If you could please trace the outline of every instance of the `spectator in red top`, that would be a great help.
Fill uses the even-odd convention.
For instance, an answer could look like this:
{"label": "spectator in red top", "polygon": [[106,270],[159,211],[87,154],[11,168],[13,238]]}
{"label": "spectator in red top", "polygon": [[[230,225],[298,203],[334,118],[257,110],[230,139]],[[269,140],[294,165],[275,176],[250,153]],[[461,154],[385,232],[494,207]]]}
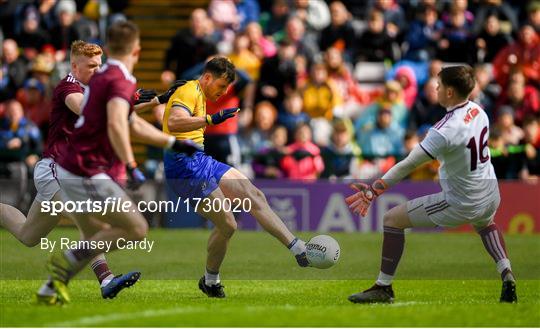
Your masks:
{"label": "spectator in red top", "polygon": [[45,96],[45,87],[39,80],[32,78],[26,81],[23,89],[20,89],[17,93],[17,99],[21,104],[27,117],[38,126],[46,139],[47,135],[50,110],[51,106],[50,101]]}
{"label": "spectator in red top", "polygon": [[514,116],[516,124],[521,125],[525,117],[532,115],[532,116],[537,115],[540,111],[540,96],[537,89],[530,85],[526,85],[524,75],[519,72],[514,72],[511,76],[506,89],[501,95],[497,105],[497,112],[504,106],[509,106],[513,108],[514,112]]}
{"label": "spectator in red top", "polygon": [[312,142],[312,134],[309,125],[305,124],[300,124],[295,131],[295,142],[286,148],[288,155],[283,158],[281,162],[281,167],[285,174],[289,179],[304,180],[310,180],[315,179],[324,171],[324,162],[321,156],[319,147]]}
{"label": "spectator in red top", "polygon": [[509,75],[512,69],[517,67],[523,71],[528,83],[540,85],[540,37],[531,25],[525,24],[520,28],[518,40],[504,48],[496,55],[493,62],[494,74],[495,79],[503,88],[507,85]]}

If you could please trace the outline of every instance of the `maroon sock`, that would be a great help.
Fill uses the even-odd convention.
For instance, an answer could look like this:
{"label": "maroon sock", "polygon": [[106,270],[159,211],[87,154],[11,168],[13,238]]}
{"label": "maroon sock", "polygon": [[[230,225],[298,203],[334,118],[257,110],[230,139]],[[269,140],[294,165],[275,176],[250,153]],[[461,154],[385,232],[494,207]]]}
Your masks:
{"label": "maroon sock", "polygon": [[387,226],[384,226],[383,241],[382,255],[381,266],[381,272],[388,275],[394,275],[395,272],[400,260],[401,256],[403,252],[405,239],[404,236],[404,230]]}
{"label": "maroon sock", "polygon": [[75,259],[79,262],[90,258],[94,256],[91,250],[90,249],[80,248],[78,249],[74,249],[70,250],[71,253]]}
{"label": "maroon sock", "polygon": [[490,255],[496,263],[503,259],[508,258],[507,255],[504,239],[501,233],[498,229],[496,224],[494,223],[477,232],[480,235],[485,248]]}
{"label": "maroon sock", "polygon": [[108,277],[109,275],[113,275],[109,268],[106,260],[104,259],[99,259],[91,264],[91,267],[95,274],[100,284],[102,283],[104,279]]}

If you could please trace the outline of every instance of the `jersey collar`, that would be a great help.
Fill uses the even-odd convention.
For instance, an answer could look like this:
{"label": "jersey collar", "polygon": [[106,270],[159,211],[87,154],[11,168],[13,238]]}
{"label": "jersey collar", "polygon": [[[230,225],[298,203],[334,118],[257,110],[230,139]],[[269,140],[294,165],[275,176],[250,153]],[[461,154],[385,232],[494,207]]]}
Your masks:
{"label": "jersey collar", "polygon": [[452,108],[447,108],[447,112],[452,112],[456,110],[464,107],[468,105],[469,101],[470,100],[466,100],[465,102],[455,106]]}
{"label": "jersey collar", "polygon": [[70,77],[74,79],[83,89],[86,89],[87,87],[88,86],[84,84],[76,78],[75,77],[72,72],[69,72],[68,75],[68,77]]}
{"label": "jersey collar", "polygon": [[126,78],[126,79],[130,80],[134,83],[136,83],[136,79],[129,71],[123,62],[120,61],[112,58],[108,58],[107,60],[107,64],[111,65],[115,65],[119,67],[123,73]]}

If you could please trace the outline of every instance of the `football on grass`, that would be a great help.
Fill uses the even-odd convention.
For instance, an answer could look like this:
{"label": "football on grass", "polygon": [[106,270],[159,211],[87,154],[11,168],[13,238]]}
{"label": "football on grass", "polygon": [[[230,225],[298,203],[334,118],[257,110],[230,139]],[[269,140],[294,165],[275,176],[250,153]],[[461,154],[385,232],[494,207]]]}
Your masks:
{"label": "football on grass", "polygon": [[308,262],[309,261],[311,266],[316,268],[325,269],[329,268],[336,264],[339,259],[340,255],[340,247],[338,243],[335,239],[330,236],[326,235],[318,235],[309,240],[306,245]]}

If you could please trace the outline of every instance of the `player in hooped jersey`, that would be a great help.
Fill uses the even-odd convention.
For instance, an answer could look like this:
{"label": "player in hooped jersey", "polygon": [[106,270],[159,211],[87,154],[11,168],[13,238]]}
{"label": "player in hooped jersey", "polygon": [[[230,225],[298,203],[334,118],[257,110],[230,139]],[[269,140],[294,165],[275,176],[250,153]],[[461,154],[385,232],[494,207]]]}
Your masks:
{"label": "player in hooped jersey", "polygon": [[471,224],[479,234],[487,251],[496,263],[496,267],[503,281],[500,302],[517,302],[515,281],[507,254],[503,237],[493,220],[500,201],[498,186],[487,145],[489,134],[489,120],[483,109],[468,98],[475,85],[474,71],[468,66],[453,66],[442,69],[438,76],[438,98],[441,105],[447,108],[446,116],[432,127],[423,141],[413,149],[407,157],[392,168],[381,178],[370,184],[356,183],[351,186],[357,192],[345,200],[352,211],[364,217],[370,205],[376,198],[405,177],[413,170],[424,163],[433,159],[439,160],[441,164],[439,173],[442,192],[418,198],[389,210],[384,216],[384,232],[380,272],[375,284],[365,291],[351,295],[348,299],[355,303],[394,302],[394,293],[392,287],[393,278],[404,248],[404,229],[414,227],[453,227],[463,224]]}
{"label": "player in hooped jersey", "polygon": [[[130,137],[147,144],[160,147],[173,149],[177,152],[191,153],[199,148],[188,142],[181,142],[157,129],[134,113],[133,98],[136,89],[135,79],[131,74],[140,52],[138,27],[129,22],[118,22],[108,29],[106,46],[109,58],[106,64],[95,73],[85,89],[80,113],[68,143],[61,143],[56,160],[57,180],[63,192],[63,200],[80,201],[101,201],[111,198],[125,201],[130,199],[121,186],[127,179],[128,187],[136,188],[145,181],[144,175],[137,169],[130,143]],[[122,238],[128,241],[140,240],[146,236],[147,222],[131,201],[131,208],[126,212],[111,211],[98,219],[108,224],[94,231],[92,235],[85,238],[89,243],[100,241],[111,242],[112,249],[116,248],[118,239]],[[101,248],[91,249],[82,247],[52,255],[47,264],[53,288],[58,297],[58,303],[66,303],[70,301],[67,285],[70,279],[75,275],[94,257],[104,252]],[[90,221],[92,217],[100,215],[92,214],[92,210],[84,207],[80,221]]]}

